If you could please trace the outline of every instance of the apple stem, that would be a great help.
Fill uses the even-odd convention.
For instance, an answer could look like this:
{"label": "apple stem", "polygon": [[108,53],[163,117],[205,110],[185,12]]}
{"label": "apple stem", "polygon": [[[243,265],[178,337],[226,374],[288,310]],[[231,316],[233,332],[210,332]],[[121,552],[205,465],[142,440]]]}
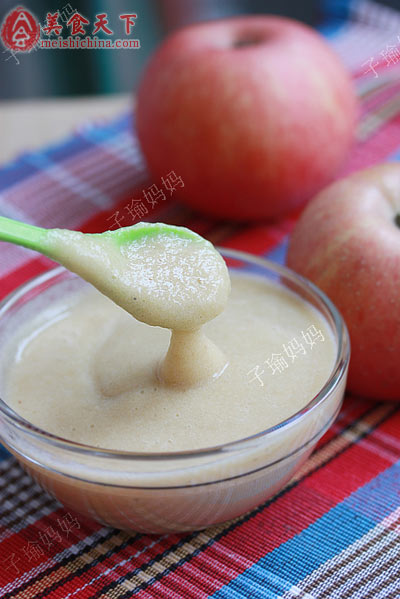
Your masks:
{"label": "apple stem", "polygon": [[233,46],[235,49],[253,45],[256,45],[261,41],[253,37],[252,38],[248,37],[250,38],[245,38],[239,39],[234,42]]}

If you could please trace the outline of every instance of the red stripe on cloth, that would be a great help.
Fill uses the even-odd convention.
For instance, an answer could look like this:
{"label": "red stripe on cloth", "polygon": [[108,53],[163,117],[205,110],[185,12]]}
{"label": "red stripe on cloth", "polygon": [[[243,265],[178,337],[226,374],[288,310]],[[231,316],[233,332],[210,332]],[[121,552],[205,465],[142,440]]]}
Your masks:
{"label": "red stripe on cloth", "polygon": [[337,419],[318,442],[316,448],[318,448],[328,442],[343,431],[348,426],[354,421],[359,419],[373,408],[376,402],[354,397],[347,395],[339,415]]}
{"label": "red stripe on cloth", "polygon": [[[369,60],[372,56],[368,56],[365,64],[360,65],[357,69],[353,70],[352,75],[353,79],[358,82],[369,79],[373,81],[377,79],[382,75],[387,75],[396,69],[396,63],[388,66],[383,60],[379,60],[379,57],[372,57],[373,59],[372,63],[376,72],[378,76],[376,78],[373,71],[370,67]],[[362,43],[362,38],[360,38],[360,43]]]}
{"label": "red stripe on cloth", "polygon": [[331,500],[337,498],[337,504],[357,489],[392,465],[397,460],[388,460],[374,453],[365,447],[361,439],[357,444],[352,446],[333,460],[305,480],[305,485]]}
{"label": "red stripe on cloth", "polygon": [[292,230],[295,224],[295,219],[291,217],[278,224],[271,223],[247,228],[233,235],[223,242],[225,247],[256,254],[263,254],[277,246]]}
{"label": "red stripe on cloth", "polygon": [[[74,576],[68,581],[60,585],[56,592],[58,597],[65,597],[70,592],[77,591],[85,586],[84,591],[79,591],[78,597],[94,597],[93,593],[97,593],[100,589],[106,585],[116,581],[121,577],[149,562],[149,561],[167,548],[172,546],[178,540],[173,534],[165,539],[145,535],[137,540],[133,540],[128,546],[121,550],[116,549],[111,555],[97,564],[91,566],[90,570]],[[95,580],[98,575],[99,581]],[[103,574],[109,569],[106,575]]]}
{"label": "red stripe on cloth", "polygon": [[[80,228],[81,231],[87,233],[99,233],[104,231],[118,228],[118,224],[114,217],[120,220],[120,226],[130,226],[140,221],[133,218],[129,210],[132,209],[132,200],[140,196],[141,188],[135,188],[128,194],[123,196],[111,209],[99,212],[89,219],[84,222]],[[168,209],[172,202],[168,197],[167,199],[158,203],[154,208],[149,205],[143,200],[143,204],[148,208],[148,213],[140,220],[147,221],[153,221],[157,220],[159,214]]]}
{"label": "red stripe on cloth", "polygon": [[191,210],[187,208],[180,204],[174,202],[170,202],[165,208],[161,210],[157,216],[161,222],[168,224],[172,224],[181,226],[185,226],[193,214]]}
{"label": "red stripe on cloth", "polygon": [[[25,572],[37,567],[42,563],[50,560],[49,567],[58,563],[52,556],[69,549],[74,545],[102,528],[99,523],[87,520],[79,514],[60,508],[44,516],[2,541],[0,545],[0,555],[5,556],[11,556],[15,554],[16,558],[21,558],[17,565],[21,573],[17,574],[15,568],[0,567],[0,583],[3,589],[5,585],[15,582],[19,577],[23,577]],[[39,533],[44,533],[50,527],[59,532],[62,542],[54,540],[53,546],[46,547]],[[76,518],[79,524],[79,528],[75,527],[68,532],[60,527],[58,520],[62,520],[68,514]],[[70,572],[66,570],[66,575]],[[43,555],[39,550],[42,549]]]}
{"label": "red stripe on cloth", "polygon": [[61,224],[66,227],[76,227],[79,222],[90,217],[93,213],[99,209],[94,198],[83,197],[78,191],[76,185],[69,186],[67,173],[63,179],[58,180],[50,176],[47,171],[43,170],[35,176],[31,177],[26,181],[3,192],[4,201],[12,208],[16,208],[26,221],[34,223],[47,228],[59,227]]}
{"label": "red stripe on cloth", "polygon": [[78,156],[74,156],[66,159],[61,163],[63,168],[80,181],[91,186],[96,186],[102,193],[117,197],[116,186],[121,186],[128,187],[127,181],[132,185],[132,181],[137,180],[137,170],[138,166],[121,158],[117,151],[113,152],[109,151],[106,145],[102,145],[98,144],[88,151]]}
{"label": "red stripe on cloth", "polygon": [[361,108],[362,110],[360,120],[361,123],[363,116],[368,116],[368,113],[380,108],[389,101],[392,97],[397,95],[400,91],[400,82],[396,77],[396,79],[387,84],[382,86],[382,89],[379,89],[369,95],[363,100]]}
{"label": "red stripe on cloth", "polygon": [[0,300],[5,297],[19,286],[30,279],[44,272],[55,265],[54,263],[45,257],[39,257],[24,264],[1,279],[0,294]]}
{"label": "red stripe on cloth", "polygon": [[[214,592],[232,579],[231,575],[225,575],[220,566],[221,552],[229,564],[229,553],[244,556],[254,564],[266,554],[301,532],[360,487],[366,484],[391,465],[390,461],[380,459],[375,456],[372,460],[370,453],[357,443],[321,468],[302,480],[295,486],[252,518],[239,526],[218,541],[220,551],[212,545],[180,566],[179,578],[172,572],[160,581],[152,585],[151,589],[153,593],[169,591],[171,599],[179,599],[185,595],[179,594],[182,590],[181,579],[194,571],[215,568],[218,573],[218,578],[213,578],[208,582],[202,578],[203,593],[210,594]],[[245,563],[241,565],[236,563],[234,568],[236,577],[248,567]],[[377,428],[392,428],[390,420]],[[145,598],[145,593],[138,593],[139,598]]]}
{"label": "red stripe on cloth", "polygon": [[8,243],[0,243],[0,288],[1,286],[1,280],[6,276],[30,260],[36,255],[32,252],[32,256],[29,256],[28,251],[24,248]]}
{"label": "red stripe on cloth", "polygon": [[[234,542],[226,543],[227,537],[203,551],[189,562],[180,567],[178,576],[176,572],[170,573],[164,581],[164,585],[160,584],[159,590],[167,588],[176,591],[176,597],[184,596],[190,599],[205,598],[235,578],[262,557],[297,534],[332,508],[336,503],[304,487],[296,491],[296,499],[293,498],[272,515],[270,511],[272,506],[266,509],[268,516],[264,516],[250,525],[242,525],[240,533],[240,542]],[[199,586],[203,594],[179,594],[183,589],[183,581],[191,581]],[[221,569],[221,560],[227,568]],[[207,572],[207,578],[201,574]]]}
{"label": "red stripe on cloth", "polygon": [[371,439],[377,446],[382,446],[394,453],[392,458],[394,462],[400,459],[400,411],[393,416],[379,427],[374,433]]}
{"label": "red stripe on cloth", "polygon": [[196,233],[202,236],[206,237],[208,232],[212,229],[215,224],[214,222],[195,214],[195,215],[189,217],[188,221],[185,221],[184,226],[192,230]]}
{"label": "red stripe on cloth", "polygon": [[371,136],[364,142],[358,143],[354,148],[349,160],[344,168],[337,177],[343,177],[355,171],[383,161],[399,148],[400,134],[400,114],[394,118],[382,126],[375,134]]}

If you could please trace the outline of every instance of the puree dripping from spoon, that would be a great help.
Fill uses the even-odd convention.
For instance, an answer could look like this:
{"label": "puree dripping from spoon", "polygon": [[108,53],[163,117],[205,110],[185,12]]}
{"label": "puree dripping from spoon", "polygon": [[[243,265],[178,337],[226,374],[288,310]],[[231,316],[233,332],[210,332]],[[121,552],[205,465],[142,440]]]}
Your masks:
{"label": "puree dripping from spoon", "polygon": [[[218,315],[225,307],[230,291],[230,278],[225,262],[210,242],[186,228],[157,223],[143,223],[98,234],[86,234],[65,229],[44,229],[0,217],[0,239],[33,249],[49,257],[83,278],[137,319],[149,325],[171,329],[172,333],[168,353],[157,371],[164,384],[187,386],[198,384],[203,380],[220,374],[228,362],[222,352],[202,333],[202,325]],[[98,367],[98,372],[104,372],[104,381],[99,383],[109,396],[116,395],[118,385],[114,391],[106,383],[107,369],[104,363]]]}

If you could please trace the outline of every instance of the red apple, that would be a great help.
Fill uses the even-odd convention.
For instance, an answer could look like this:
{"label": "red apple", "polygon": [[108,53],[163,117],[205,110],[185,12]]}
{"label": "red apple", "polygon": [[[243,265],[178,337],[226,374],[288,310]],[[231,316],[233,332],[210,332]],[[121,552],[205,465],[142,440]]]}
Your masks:
{"label": "red apple", "polygon": [[242,220],[276,217],[300,206],[331,179],[344,159],[353,137],[356,111],[356,100],[352,85],[345,70],[321,36],[310,28],[293,20],[271,16],[236,18],[189,26],[171,35],[153,56],[140,83],[137,99],[137,129],[141,145],[152,174],[158,179],[172,171],[183,179],[185,187],[176,189],[176,195],[191,206],[213,216]]}
{"label": "red apple", "polygon": [[384,399],[400,399],[400,164],[393,163],[378,166],[362,171],[333,184],[318,194],[305,209],[291,237],[287,262],[290,267],[310,279],[325,292],[341,311],[349,329],[352,348],[348,382],[349,390],[366,397]]}

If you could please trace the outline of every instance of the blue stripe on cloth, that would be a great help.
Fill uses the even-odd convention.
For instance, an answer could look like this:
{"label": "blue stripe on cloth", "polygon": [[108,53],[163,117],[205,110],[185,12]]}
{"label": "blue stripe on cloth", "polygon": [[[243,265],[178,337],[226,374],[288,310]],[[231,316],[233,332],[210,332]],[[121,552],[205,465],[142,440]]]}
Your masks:
{"label": "blue stripe on cloth", "polygon": [[325,37],[328,38],[332,38],[348,25],[350,14],[350,6],[355,3],[350,0],[322,0],[321,5],[321,9],[324,16],[323,22],[315,28]]}
{"label": "blue stripe on cloth", "polygon": [[46,164],[40,165],[40,158],[47,158],[54,162],[60,162],[70,157],[75,157],[81,153],[93,147],[93,143],[81,138],[73,137],[58,144],[48,147],[43,151],[36,151],[22,154],[15,162],[4,168],[0,169],[0,192],[6,190],[14,185],[19,184],[30,177],[42,173],[46,168]]}
{"label": "blue stripe on cloth", "polygon": [[347,22],[341,19],[332,19],[332,20],[317,27],[320,34],[327,38],[332,38],[347,26]]}
{"label": "blue stripe on cloth", "polygon": [[325,20],[332,20],[333,17],[339,18],[345,20],[349,19],[350,15],[350,9],[354,7],[358,2],[358,0],[321,0],[320,6],[323,16]]}
{"label": "blue stripe on cloth", "polygon": [[[97,124],[90,124],[83,127],[71,137],[46,147],[46,149],[23,153],[17,159],[3,167],[0,168],[0,192],[21,182],[43,171],[32,159],[40,156],[48,158],[51,162],[60,162],[68,158],[75,157],[81,153],[94,147],[103,142],[108,141],[128,129],[133,131],[133,120],[131,114],[126,113],[119,116],[111,121],[100,126]],[[47,165],[43,164],[43,170]]]}
{"label": "blue stripe on cloth", "polygon": [[346,500],[347,504],[353,512],[369,518],[378,523],[395,509],[399,507],[400,483],[400,460],[396,464],[384,471],[367,485],[361,488],[355,493],[349,496]]}
{"label": "blue stripe on cloth", "polygon": [[37,168],[31,164],[25,164],[22,156],[17,161],[10,164],[6,167],[0,169],[0,192],[5,190],[10,187],[11,187],[36,174],[39,172]]}
{"label": "blue stripe on cloth", "polygon": [[[93,144],[86,140],[80,137],[72,137],[59,144],[49,146],[44,151],[40,151],[33,153],[36,156],[44,155],[54,162],[60,162],[69,158],[75,157],[80,153],[92,148]],[[27,157],[23,156],[22,159],[29,158],[29,154]]]}
{"label": "blue stripe on cloth", "polygon": [[391,513],[398,504],[398,493],[400,473],[400,461],[387,469],[348,497],[298,534],[270,552],[245,571],[212,595],[213,599],[231,599],[235,597],[269,598],[276,599],[323,564],[359,539]]}
{"label": "blue stripe on cloth", "polygon": [[0,461],[4,460],[5,459],[10,457],[11,455],[4,447],[4,446],[0,444]]}
{"label": "blue stripe on cloth", "polygon": [[284,265],[286,260],[286,256],[288,247],[289,236],[286,236],[283,241],[278,244],[274,249],[269,251],[264,254],[264,257],[270,260],[279,264]]}
{"label": "blue stripe on cloth", "polygon": [[134,131],[134,122],[132,113],[130,112],[122,115],[110,122],[99,126],[94,123],[88,125],[80,130],[80,136],[88,141],[97,145],[109,140],[114,137],[127,131]]}
{"label": "blue stripe on cloth", "polygon": [[391,162],[400,161],[400,148],[398,149],[386,159],[387,162]]}

